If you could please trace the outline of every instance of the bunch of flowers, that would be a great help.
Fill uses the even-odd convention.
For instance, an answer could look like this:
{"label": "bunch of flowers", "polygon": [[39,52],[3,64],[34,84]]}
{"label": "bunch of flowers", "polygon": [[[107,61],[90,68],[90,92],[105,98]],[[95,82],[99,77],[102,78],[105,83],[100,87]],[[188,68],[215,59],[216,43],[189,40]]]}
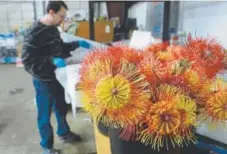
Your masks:
{"label": "bunch of flowers", "polygon": [[226,56],[223,47],[214,40],[203,38],[193,38],[189,35],[185,45],[183,46],[176,45],[172,46],[167,43],[154,44],[143,50],[138,50],[125,46],[110,47],[98,49],[94,49],[84,60],[80,72],[81,78],[79,88],[83,95],[84,109],[99,121],[107,126],[121,130],[121,138],[127,140],[132,140],[141,142],[146,145],[150,145],[155,149],[171,146],[176,147],[181,147],[190,143],[196,143],[196,138],[193,132],[199,121],[210,119],[214,125],[216,122],[223,123],[227,120],[227,87],[225,83],[217,79],[216,76],[224,71],[226,67]]}

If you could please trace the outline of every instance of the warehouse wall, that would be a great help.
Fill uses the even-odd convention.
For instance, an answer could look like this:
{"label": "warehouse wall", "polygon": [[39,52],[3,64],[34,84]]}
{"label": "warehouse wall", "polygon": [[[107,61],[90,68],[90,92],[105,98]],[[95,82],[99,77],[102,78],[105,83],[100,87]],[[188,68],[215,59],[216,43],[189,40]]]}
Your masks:
{"label": "warehouse wall", "polygon": [[[11,0],[7,2],[5,1],[0,1],[0,33],[7,33],[12,29],[18,28],[19,27],[23,25],[28,25],[34,21],[34,10],[33,1],[23,0],[25,1],[13,1]],[[86,12],[86,13],[88,17],[88,1],[84,1],[80,0],[81,1],[66,1],[70,11],[68,12],[74,12],[79,10],[82,11]],[[43,2],[39,0],[36,0],[36,11],[37,19],[41,18],[43,16],[46,8],[43,8]],[[44,0],[46,1],[46,5],[48,4],[48,0]]]}
{"label": "warehouse wall", "polygon": [[184,31],[187,33],[191,32],[193,36],[202,36],[206,37],[207,36],[211,36],[217,38],[219,42],[221,42],[227,49],[227,38],[226,40],[227,33],[226,29],[227,25],[227,9],[226,11],[227,6],[227,2],[219,2],[216,1],[212,2],[180,2],[180,13],[181,11],[179,18],[179,30]]}
{"label": "warehouse wall", "polygon": [[162,2],[150,2],[148,5],[148,13],[146,23],[147,21],[147,30],[152,32],[152,35],[156,38],[161,38],[162,36],[163,19],[164,5],[164,3]]}
{"label": "warehouse wall", "polygon": [[[160,38],[162,37],[163,17],[164,7],[164,3],[162,2],[142,2],[135,4],[129,11],[129,16],[132,17],[136,18],[138,23],[137,25],[139,26],[140,24],[144,26],[145,27],[144,29],[148,31],[152,31],[153,35],[158,38]],[[175,1],[173,1],[172,3],[171,1],[170,20],[170,29],[177,29],[178,23],[179,6],[179,2]]]}
{"label": "warehouse wall", "polygon": [[107,6],[106,2],[101,2],[99,3],[100,5],[100,10],[98,10],[98,3],[95,3],[94,6],[94,14],[97,19],[98,17],[98,15],[107,17],[108,15]]}
{"label": "warehouse wall", "polygon": [[0,32],[7,32],[11,29],[17,27],[26,23],[29,22],[33,21],[34,16],[33,11],[33,3],[31,2],[2,2],[1,0],[0,5],[0,23],[1,21],[0,28]]}

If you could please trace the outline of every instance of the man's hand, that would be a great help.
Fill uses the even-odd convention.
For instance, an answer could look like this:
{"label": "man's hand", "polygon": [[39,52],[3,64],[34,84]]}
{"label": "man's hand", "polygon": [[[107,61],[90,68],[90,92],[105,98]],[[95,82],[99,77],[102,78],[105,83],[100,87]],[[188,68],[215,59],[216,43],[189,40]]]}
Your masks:
{"label": "man's hand", "polygon": [[92,47],[91,44],[90,44],[87,42],[83,40],[79,40],[78,42],[79,46],[84,48],[89,49]]}
{"label": "man's hand", "polygon": [[53,61],[54,65],[56,65],[58,67],[65,67],[66,65],[65,60],[61,58],[54,58]]}

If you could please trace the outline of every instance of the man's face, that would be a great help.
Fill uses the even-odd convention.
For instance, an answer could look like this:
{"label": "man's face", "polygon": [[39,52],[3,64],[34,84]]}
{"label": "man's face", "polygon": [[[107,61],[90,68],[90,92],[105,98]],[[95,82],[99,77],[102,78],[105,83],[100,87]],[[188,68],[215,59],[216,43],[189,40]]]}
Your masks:
{"label": "man's face", "polygon": [[61,9],[56,13],[54,13],[51,9],[50,14],[52,15],[53,19],[55,25],[58,26],[64,21],[66,14],[67,10],[63,7],[61,7]]}

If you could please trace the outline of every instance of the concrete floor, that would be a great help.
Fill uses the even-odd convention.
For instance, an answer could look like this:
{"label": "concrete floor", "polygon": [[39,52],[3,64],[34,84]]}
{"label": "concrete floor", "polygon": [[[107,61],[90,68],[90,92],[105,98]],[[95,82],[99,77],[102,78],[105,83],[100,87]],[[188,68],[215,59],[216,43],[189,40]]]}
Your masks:
{"label": "concrete floor", "polygon": [[[33,101],[34,93],[31,81],[31,77],[25,72],[23,68],[16,68],[15,65],[0,65],[0,154],[40,154],[42,153],[41,149],[39,145],[40,139],[37,127],[36,118],[36,107]],[[92,124],[89,117],[86,113],[78,113],[75,120],[70,112],[67,117],[72,131],[80,134],[83,139],[83,142],[72,145],[68,144],[64,144],[60,142],[56,137],[55,142],[55,147],[61,150],[63,154],[96,154],[95,141],[93,131]],[[52,125],[56,132],[56,121],[54,115],[52,117]]]}

